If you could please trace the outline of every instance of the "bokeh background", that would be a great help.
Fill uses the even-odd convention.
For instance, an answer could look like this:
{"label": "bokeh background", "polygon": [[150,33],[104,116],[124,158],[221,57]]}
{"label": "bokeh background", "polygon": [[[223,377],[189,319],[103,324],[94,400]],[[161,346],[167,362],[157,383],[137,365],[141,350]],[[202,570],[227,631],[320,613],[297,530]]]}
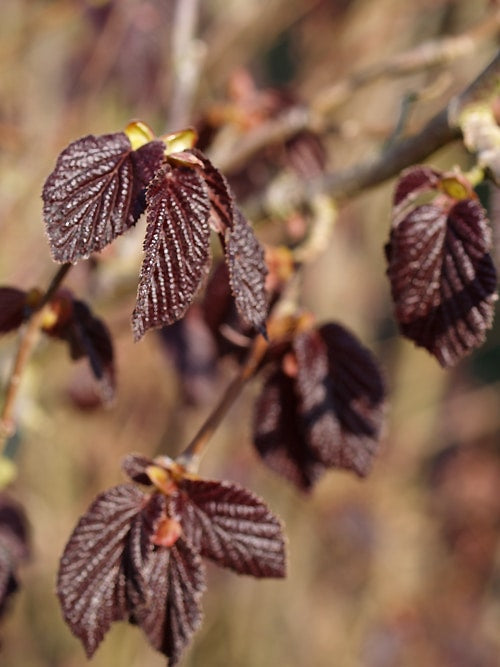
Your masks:
{"label": "bokeh background", "polygon": [[[289,576],[286,581],[255,581],[209,566],[204,622],[183,662],[184,666],[286,667],[492,667],[500,664],[500,324],[498,318],[483,347],[452,371],[444,371],[426,352],[399,338],[393,319],[382,248],[388,237],[392,181],[345,202],[325,251],[305,268],[300,301],[322,321],[337,319],[352,329],[375,352],[383,367],[390,397],[382,448],[370,476],[363,482],[346,473],[329,472],[309,497],[299,493],[264,468],[251,446],[252,401],[259,383],[248,386],[223,423],[206,454],[201,470],[204,476],[234,480],[258,492],[285,521],[289,543]],[[426,41],[467,34],[471,42],[446,63],[419,68],[408,76],[384,75],[357,88],[325,116],[324,140],[329,170],[341,170],[376,153],[393,134],[408,96],[417,97],[404,117],[403,132],[413,132],[479,73],[498,49],[498,3],[481,0],[207,0],[203,2],[164,0],[2,0],[0,7],[0,284],[45,287],[54,271],[42,225],[40,191],[59,151],[77,136],[119,131],[133,118],[145,119],[158,134],[223,116],[222,128],[207,152],[230,164],[230,143],[252,131],[259,120],[234,118],[234,102],[253,78],[257,90],[283,88],[294,102],[313,106],[331,86]],[[63,344],[41,340],[24,379],[17,407],[18,433],[11,446],[21,471],[11,493],[24,505],[32,528],[32,559],[21,571],[22,587],[2,624],[0,663],[3,667],[81,667],[87,663],[81,647],[63,623],[54,593],[58,557],[76,521],[97,493],[123,480],[119,460],[130,451],[175,454],[186,445],[234,371],[233,361],[223,361],[214,379],[203,378],[187,405],[185,387],[159,335],[150,332],[140,344],[133,344],[130,325],[145,226],[143,222],[94,261],[75,267],[67,284],[108,322],[116,343],[119,394],[111,410],[83,408],[89,380],[85,364],[72,365]],[[156,667],[165,664],[135,628],[120,623],[112,629],[91,663],[96,667]],[[300,216],[270,205],[254,220],[259,238],[266,243],[284,243],[303,222]],[[290,175],[287,167],[262,174],[258,163],[245,188],[238,179],[242,207],[250,212],[272,183],[276,192]],[[462,147],[454,143],[429,160],[436,166],[471,165]],[[14,334],[0,341],[0,369],[5,382],[16,345]],[[495,226],[500,209],[497,193],[485,187],[480,193]],[[500,236],[495,232],[497,261]]]}

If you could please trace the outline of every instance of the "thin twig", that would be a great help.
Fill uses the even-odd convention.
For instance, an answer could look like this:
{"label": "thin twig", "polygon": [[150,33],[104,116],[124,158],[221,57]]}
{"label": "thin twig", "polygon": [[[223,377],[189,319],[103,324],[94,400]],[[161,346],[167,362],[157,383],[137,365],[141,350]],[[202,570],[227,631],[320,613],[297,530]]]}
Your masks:
{"label": "thin twig", "polygon": [[4,404],[0,416],[0,451],[3,452],[8,441],[15,431],[13,416],[16,402],[22,377],[33,349],[37,341],[44,315],[44,308],[58,289],[73,264],[66,263],[59,268],[41,299],[33,310],[21,333],[18,348],[11,373],[6,388]]}
{"label": "thin twig", "polygon": [[343,103],[356,91],[366,85],[386,76],[402,76],[435,66],[449,63],[458,58],[467,56],[477,48],[478,42],[496,34],[500,25],[500,9],[495,12],[468,31],[458,36],[426,42],[413,49],[396,55],[337,82],[330,88],[319,93],[308,106],[298,105],[284,111],[277,117],[258,126],[250,133],[238,139],[234,146],[224,145],[218,155],[211,155],[219,168],[227,174],[237,171],[250,157],[266,146],[285,141],[304,129],[316,130],[322,127],[328,114]]}
{"label": "thin twig", "polygon": [[246,382],[253,376],[268,347],[268,343],[262,336],[258,334],[250,351],[245,363],[226,389],[221,398],[192,440],[177,459],[177,462],[193,473],[197,471],[201,456],[208,442],[231,406],[239,395]]}
{"label": "thin twig", "polygon": [[[395,176],[403,169],[413,164],[421,162],[438,150],[461,136],[461,131],[457,124],[460,110],[468,103],[478,98],[481,94],[485,97],[490,97],[500,85],[500,51],[492,61],[461,94],[454,97],[443,110],[430,119],[418,133],[394,143],[374,157],[343,171],[327,173],[317,179],[306,183],[297,183],[294,189],[293,198],[289,200],[289,206],[296,206],[309,201],[317,194],[323,193],[339,200],[351,197],[366,189],[373,187]],[[249,217],[256,219],[261,218],[268,198],[260,194],[258,198],[247,203],[245,209]],[[272,182],[268,191],[272,190]]]}

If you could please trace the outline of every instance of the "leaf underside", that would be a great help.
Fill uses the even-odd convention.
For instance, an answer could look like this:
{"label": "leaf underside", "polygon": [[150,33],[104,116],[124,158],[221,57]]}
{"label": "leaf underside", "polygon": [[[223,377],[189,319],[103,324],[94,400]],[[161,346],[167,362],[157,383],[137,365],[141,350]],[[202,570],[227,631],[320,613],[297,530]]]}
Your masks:
{"label": "leaf underside", "polygon": [[259,577],[284,577],[286,573],[285,546],[281,523],[261,499],[246,489],[232,483],[202,480],[194,481],[185,479],[180,485],[180,493],[176,499],[175,506],[185,533],[189,540],[202,556],[209,558],[219,565],[233,570],[238,573]]}
{"label": "leaf underside", "polygon": [[53,260],[60,262],[72,262],[89,257],[93,253],[101,250],[117,237],[127,231],[138,219],[144,210],[144,189],[162,162],[164,146],[161,141],[152,141],[134,152],[126,133],[120,132],[99,136],[89,135],[70,144],[59,156],[54,170],[47,179],[42,192],[44,217]]}
{"label": "leaf underside", "polygon": [[199,172],[207,186],[211,209],[210,222],[213,230],[218,233],[224,235],[227,230],[233,227],[236,214],[236,206],[234,196],[225,177],[210,161],[200,150],[194,149],[189,151],[203,163],[203,170]]}
{"label": "leaf underside", "polygon": [[483,209],[475,200],[465,199],[459,201],[447,211],[432,204],[420,206],[413,210],[392,229],[389,243],[388,270],[396,316],[402,333],[420,346],[424,347],[436,357],[442,366],[452,366],[482,343],[493,319],[493,306],[496,299],[496,272],[490,255],[491,235]]}
{"label": "leaf underside", "polygon": [[210,228],[208,222],[210,207],[205,184],[193,169],[165,165],[156,175],[147,190],[147,226],[144,248],[145,255],[140,276],[136,305],[133,316],[133,327],[136,340],[140,339],[148,329],[170,324],[182,317],[191,303],[206,276],[210,255],[209,240]]}

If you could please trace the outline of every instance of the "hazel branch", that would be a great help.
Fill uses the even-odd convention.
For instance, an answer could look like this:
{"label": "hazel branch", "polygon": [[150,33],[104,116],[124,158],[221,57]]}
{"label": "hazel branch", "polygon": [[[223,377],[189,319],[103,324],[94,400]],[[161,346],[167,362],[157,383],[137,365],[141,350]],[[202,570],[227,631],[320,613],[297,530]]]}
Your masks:
{"label": "hazel branch", "polygon": [[199,5],[199,0],[176,0],[171,32],[172,44],[172,79],[170,97],[171,101],[168,118],[167,131],[184,126],[189,120],[191,105],[198,81],[201,56],[202,56],[201,45],[195,38]]}
{"label": "hazel branch", "polygon": [[12,370],[6,388],[4,404],[0,416],[0,451],[4,451],[8,440],[15,432],[13,416],[18,393],[23,374],[38,338],[44,315],[44,308],[60,286],[72,266],[69,262],[59,268],[42,297],[33,310],[21,333],[19,343]]}
{"label": "hazel branch", "polygon": [[237,374],[227,387],[219,401],[186,448],[177,459],[177,462],[191,472],[196,472],[204,449],[219,425],[249,379],[254,375],[268,348],[268,342],[259,334],[255,339],[246,361]]}
{"label": "hazel branch", "polygon": [[264,147],[287,140],[302,130],[321,130],[327,116],[342,104],[359,89],[366,85],[382,78],[403,76],[439,65],[443,65],[474,52],[479,42],[497,34],[500,27],[500,10],[496,10],[473,28],[460,35],[426,42],[413,49],[395,55],[390,58],[358,72],[333,84],[330,88],[321,91],[309,105],[298,105],[282,112],[278,117],[258,126],[248,135],[239,138],[235,145],[230,147],[226,146],[217,155],[212,157],[224,173],[229,174],[242,167],[249,158]]}

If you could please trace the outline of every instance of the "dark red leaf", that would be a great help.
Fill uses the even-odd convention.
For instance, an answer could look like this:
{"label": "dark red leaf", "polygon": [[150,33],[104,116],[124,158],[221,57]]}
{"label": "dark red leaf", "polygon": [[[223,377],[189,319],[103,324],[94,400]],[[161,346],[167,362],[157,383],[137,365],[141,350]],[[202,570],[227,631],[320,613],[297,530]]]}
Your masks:
{"label": "dark red leaf", "polygon": [[113,622],[128,618],[128,612],[122,559],[132,521],[146,503],[148,497],[133,485],[119,485],[99,495],[79,521],[66,546],[60,563],[57,585],[57,591],[65,620],[74,634],[82,640],[87,656],[91,657]]}
{"label": "dark red leaf", "polygon": [[0,493],[0,616],[4,614],[9,598],[18,589],[17,574],[18,565],[29,556],[27,521],[22,508],[11,500],[5,493]]}
{"label": "dark red leaf", "polygon": [[211,225],[214,231],[224,235],[227,229],[231,229],[233,227],[236,214],[236,208],[234,196],[225,177],[210,161],[200,150],[194,149],[189,151],[196,156],[203,164],[203,170],[198,170],[207,185],[211,209]]}
{"label": "dark red leaf", "polygon": [[52,255],[55,260],[61,262],[74,262],[102,249],[134,224],[144,210],[144,189],[162,162],[164,146],[160,141],[150,142],[134,152],[126,134],[121,132],[99,136],[89,135],[70,144],[59,156],[54,170],[49,176],[43,188],[44,216]]}
{"label": "dark red leaf", "polygon": [[397,215],[420,195],[425,192],[436,188],[441,178],[441,172],[427,166],[417,165],[409,168],[401,172],[394,194],[393,202],[394,208],[394,216]]}
{"label": "dark red leaf", "polygon": [[[350,469],[362,477],[368,473],[378,446],[384,413],[385,388],[378,364],[370,351],[362,345],[356,337],[339,324],[329,323],[319,327],[318,336],[300,336],[295,339],[294,345],[298,366],[297,386],[301,397],[301,415],[307,426],[309,439],[314,451],[321,453],[321,460],[325,465]],[[316,379],[321,388],[312,388],[312,394],[308,394],[310,386],[307,377],[311,354],[320,354],[318,337],[324,346],[328,367],[328,375],[322,378],[323,362],[319,363]],[[326,439],[338,429],[338,440],[329,443]],[[332,426],[335,421],[339,423],[333,431]]]}
{"label": "dark red leaf", "polygon": [[5,333],[17,329],[22,323],[25,317],[26,299],[26,292],[12,287],[0,287],[0,333]]}
{"label": "dark red leaf", "polygon": [[310,490],[326,469],[307,445],[304,427],[300,419],[293,379],[280,370],[276,370],[266,381],[256,402],[253,427],[255,447],[268,467],[300,488],[306,491]]}
{"label": "dark red leaf", "polygon": [[74,361],[85,357],[88,361],[93,375],[97,382],[97,388],[101,401],[107,404],[113,400],[115,392],[115,378],[114,355],[112,339],[109,330],[103,321],[94,315],[88,305],[84,302],[73,298],[72,293],[66,290],[60,290],[56,295],[51,303],[52,311],[57,317],[56,321],[48,328],[44,328],[45,333],[53,337],[66,341],[69,346],[70,356]]}
{"label": "dark red leaf", "polygon": [[138,454],[128,454],[122,461],[121,465],[122,469],[127,475],[131,479],[135,482],[146,485],[151,485],[151,481],[146,472],[146,468],[151,465],[154,465],[154,461],[148,457]]}
{"label": "dark red leaf", "polygon": [[454,365],[484,341],[486,332],[492,324],[496,285],[496,272],[491,258],[488,252],[491,244],[491,234],[484,211],[478,202],[465,198],[447,210],[431,204],[418,207],[394,225],[391,232],[388,270],[396,316],[403,334],[432,353],[444,367]]}
{"label": "dark red leaf", "polygon": [[239,314],[249,324],[262,333],[265,333],[265,323],[267,315],[267,299],[265,289],[265,280],[267,273],[263,250],[255,236],[250,225],[241,212],[237,210],[233,228],[226,231],[225,240],[225,253],[229,271],[229,280]]}
{"label": "dark red leaf", "polygon": [[140,626],[154,647],[169,657],[169,663],[171,667],[177,663],[182,652],[201,623],[202,615],[200,604],[200,598],[205,589],[204,567],[199,556],[182,536],[176,542],[174,546],[169,549],[161,547],[152,547],[149,552],[146,567],[143,571],[144,585],[150,593],[149,597],[143,604],[137,603],[132,610],[132,620]]}
{"label": "dark red leaf", "polygon": [[295,171],[300,178],[311,180],[320,176],[325,169],[327,156],[325,147],[319,135],[307,130],[305,130],[293,136],[285,142],[285,148],[286,160]]}
{"label": "dark red leaf", "polygon": [[294,338],[292,347],[296,364],[296,377],[290,377],[281,369],[275,370],[265,383],[263,391],[257,402],[254,423],[254,443],[266,464],[304,490],[309,490],[327,468],[334,467],[352,470],[362,477],[367,474],[378,445],[383,416],[384,388],[379,369],[372,355],[356,338],[340,325],[329,323],[318,329],[301,333]]}
{"label": "dark red leaf", "polygon": [[209,238],[210,230],[208,222],[210,206],[205,185],[193,169],[178,167],[173,169],[167,164],[156,175],[147,190],[147,219],[148,223],[144,245],[145,257],[142,265],[136,305],[133,317],[134,336],[138,341],[149,328],[170,324],[182,317],[196,294],[206,274],[209,260]]}
{"label": "dark red leaf", "polygon": [[219,565],[232,569],[238,573],[261,577],[284,577],[286,573],[286,563],[285,548],[282,526],[279,520],[269,509],[262,500],[249,491],[237,485],[224,482],[185,479],[178,485],[181,492],[176,500],[176,512],[179,516],[185,534],[201,555],[211,559]]}

